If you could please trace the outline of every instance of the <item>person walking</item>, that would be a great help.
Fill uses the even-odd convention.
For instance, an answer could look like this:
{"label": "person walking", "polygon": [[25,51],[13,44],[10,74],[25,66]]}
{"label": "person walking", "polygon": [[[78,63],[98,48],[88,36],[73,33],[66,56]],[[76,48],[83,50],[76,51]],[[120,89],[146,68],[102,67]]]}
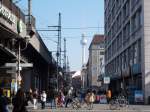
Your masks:
{"label": "person walking", "polygon": [[111,90],[108,90],[106,94],[107,98],[107,102],[109,103],[111,99],[112,95],[112,94]]}
{"label": "person walking", "polygon": [[13,107],[13,111],[11,112],[27,112],[26,105],[27,107],[27,102],[24,91],[20,88],[17,92],[15,96],[12,100]]}
{"label": "person walking", "polygon": [[3,91],[0,87],[0,112],[9,112],[8,107],[8,102],[6,98],[3,94]]}
{"label": "person walking", "polygon": [[56,100],[55,102],[56,91],[55,90],[51,90],[49,93],[50,101],[50,106],[52,110],[53,106],[56,110]]}
{"label": "person walking", "polygon": [[38,93],[37,89],[35,89],[35,91],[33,93],[33,108],[36,109],[37,109],[37,105]]}
{"label": "person walking", "polygon": [[43,91],[41,95],[41,101],[42,109],[46,108],[45,107],[46,100],[47,96],[45,91]]}
{"label": "person walking", "polygon": [[66,97],[66,102],[65,107],[67,108],[68,103],[72,102],[72,97],[73,91],[73,87],[71,87],[68,92],[67,96]]}

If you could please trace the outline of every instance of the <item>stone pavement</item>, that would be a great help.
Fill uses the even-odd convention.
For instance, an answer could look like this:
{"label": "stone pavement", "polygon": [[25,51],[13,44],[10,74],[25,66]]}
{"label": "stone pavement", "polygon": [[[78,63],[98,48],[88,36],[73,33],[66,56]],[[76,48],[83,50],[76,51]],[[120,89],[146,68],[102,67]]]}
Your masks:
{"label": "stone pavement", "polygon": [[127,108],[122,108],[119,110],[111,110],[109,109],[109,105],[105,104],[94,104],[94,108],[91,110],[87,110],[87,108],[85,107],[80,108],[77,110],[70,108],[72,107],[66,108],[62,107],[60,108],[54,109],[56,108],[51,109],[50,106],[51,105],[47,103],[46,106],[46,108],[42,110],[41,107],[40,103],[38,103],[38,109],[35,109],[34,111],[33,106],[31,103],[27,108],[29,112],[150,112],[150,106],[148,105],[129,105],[129,107]]}

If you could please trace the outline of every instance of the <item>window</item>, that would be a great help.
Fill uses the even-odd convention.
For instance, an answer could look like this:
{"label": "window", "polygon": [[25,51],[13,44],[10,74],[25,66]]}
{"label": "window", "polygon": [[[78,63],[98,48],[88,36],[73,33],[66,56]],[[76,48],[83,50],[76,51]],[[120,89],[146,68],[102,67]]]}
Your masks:
{"label": "window", "polygon": [[129,55],[128,53],[129,57],[129,64],[132,65],[133,63],[133,47],[132,45],[129,49]]}
{"label": "window", "polygon": [[132,29],[132,34],[134,32],[139,28],[140,28],[141,25],[142,27],[142,15],[141,17],[142,13],[141,15],[141,10],[138,10],[132,18],[132,25],[131,23]]}
{"label": "window", "polygon": [[136,13],[132,18],[132,33],[136,30],[137,26],[136,28]]}
{"label": "window", "polygon": [[123,8],[123,15],[125,21],[126,19],[129,15],[130,9],[129,0],[127,0],[127,1]]}
{"label": "window", "polygon": [[142,26],[142,16],[141,9],[139,9],[137,13],[137,23],[138,27]]}
{"label": "window", "polygon": [[104,52],[102,51],[101,50],[100,55],[104,55]]}
{"label": "window", "polygon": [[141,40],[139,40],[138,43],[138,61],[140,64],[141,60]]}
{"label": "window", "polygon": [[136,3],[137,5],[140,0],[131,0],[132,11],[135,7],[136,5]]}
{"label": "window", "polygon": [[134,55],[133,53],[134,58],[133,56],[134,60],[134,64],[138,63],[137,62],[138,54],[138,44],[136,42],[133,46],[133,51]]}

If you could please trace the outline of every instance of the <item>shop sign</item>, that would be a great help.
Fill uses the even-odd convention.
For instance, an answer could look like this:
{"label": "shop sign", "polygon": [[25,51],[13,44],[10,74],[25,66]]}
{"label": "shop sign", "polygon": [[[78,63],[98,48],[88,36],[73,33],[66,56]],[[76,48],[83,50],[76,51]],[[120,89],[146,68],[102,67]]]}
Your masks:
{"label": "shop sign", "polygon": [[10,9],[8,9],[4,6],[2,5],[0,8],[0,15],[7,19],[9,22],[14,23],[15,23],[15,15],[12,14],[9,10]]}
{"label": "shop sign", "polygon": [[18,33],[22,33],[23,29],[23,23],[20,19],[17,23],[17,31]]}

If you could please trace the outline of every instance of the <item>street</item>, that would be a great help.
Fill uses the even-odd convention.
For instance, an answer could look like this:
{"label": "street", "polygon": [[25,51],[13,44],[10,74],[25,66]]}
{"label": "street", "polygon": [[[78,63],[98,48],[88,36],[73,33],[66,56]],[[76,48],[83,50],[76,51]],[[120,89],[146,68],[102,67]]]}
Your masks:
{"label": "street", "polygon": [[61,108],[63,107],[59,108],[55,109],[56,108],[50,109],[50,108],[49,104],[47,104],[45,109],[42,110],[40,104],[38,104],[38,109],[36,109],[34,110],[32,105],[31,105],[27,107],[29,112],[150,112],[150,106],[148,105],[129,105],[129,107],[127,108],[122,108],[118,110],[111,110],[109,109],[109,105],[105,104],[94,104],[94,108],[91,110],[87,110],[86,107],[79,108],[78,110],[72,109],[71,107],[65,108]]}

